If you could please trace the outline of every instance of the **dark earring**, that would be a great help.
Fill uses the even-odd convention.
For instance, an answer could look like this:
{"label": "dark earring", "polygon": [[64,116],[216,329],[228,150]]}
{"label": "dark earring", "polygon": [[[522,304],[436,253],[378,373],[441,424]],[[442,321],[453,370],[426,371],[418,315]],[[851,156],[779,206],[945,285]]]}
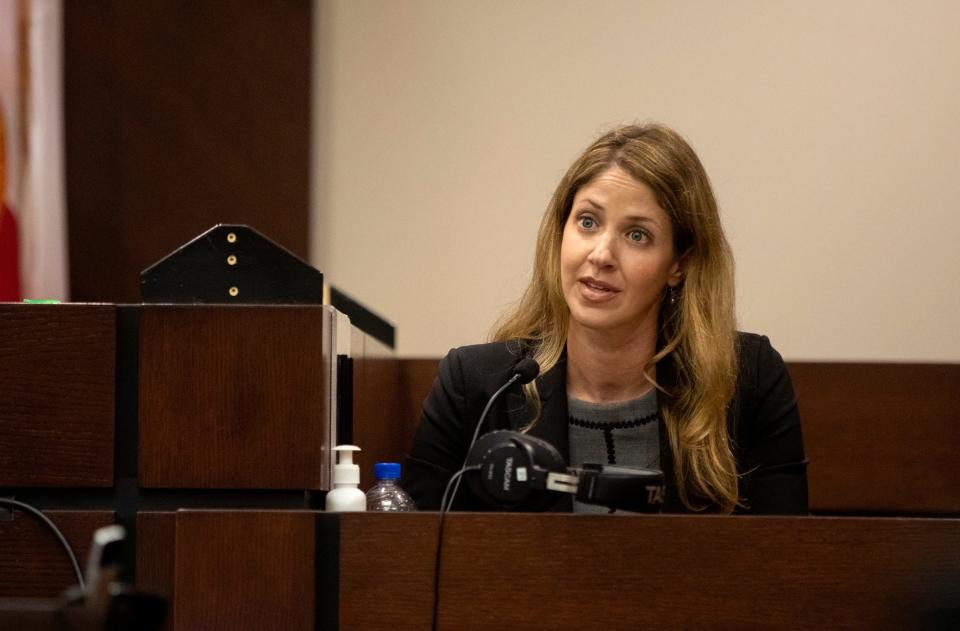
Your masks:
{"label": "dark earring", "polygon": [[669,300],[672,307],[676,306],[678,299],[678,294],[679,292],[675,286],[671,286],[669,289]]}

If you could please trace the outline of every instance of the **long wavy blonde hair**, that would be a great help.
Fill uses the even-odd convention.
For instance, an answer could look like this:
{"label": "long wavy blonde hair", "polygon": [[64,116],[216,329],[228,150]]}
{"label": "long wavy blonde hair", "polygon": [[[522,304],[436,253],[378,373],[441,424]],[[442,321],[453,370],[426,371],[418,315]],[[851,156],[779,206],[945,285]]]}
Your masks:
{"label": "long wavy blonde hair", "polygon": [[[683,280],[670,300],[670,288],[665,288],[660,310],[657,352],[648,363],[648,377],[659,362],[670,362],[673,379],[657,388],[661,391],[658,400],[674,458],[677,489],[684,505],[696,511],[712,504],[729,513],[738,505],[737,472],[727,425],[727,408],[734,394],[737,370],[737,345],[734,302],[733,258],[720,221],[717,205],[706,172],[692,148],[679,134],[661,124],[622,126],[601,136],[572,164],[557,187],[543,217],[538,234],[532,278],[521,298],[497,323],[491,336],[493,340],[531,340],[534,358],[545,372],[555,366],[564,353],[569,323],[569,312],[560,283],[560,249],[564,227],[577,191],[609,167],[618,166],[651,188],[672,222],[675,252],[682,257]],[[526,395],[539,413],[539,398],[534,381],[526,386]]]}

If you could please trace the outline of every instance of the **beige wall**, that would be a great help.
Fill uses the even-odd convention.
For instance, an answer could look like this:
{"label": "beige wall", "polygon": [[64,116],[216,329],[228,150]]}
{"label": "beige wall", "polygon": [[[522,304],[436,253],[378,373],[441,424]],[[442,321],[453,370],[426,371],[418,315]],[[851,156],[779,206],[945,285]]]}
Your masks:
{"label": "beige wall", "polygon": [[538,219],[556,182],[571,160],[600,132],[619,123],[654,119],[673,125],[690,139],[711,174],[737,261],[738,306],[741,328],[767,333],[787,359],[960,361],[960,3],[952,1],[619,1],[319,0],[317,7],[315,164],[313,257],[331,281],[396,322],[401,355],[440,355],[452,346],[482,341],[501,308],[517,297],[528,279]]}

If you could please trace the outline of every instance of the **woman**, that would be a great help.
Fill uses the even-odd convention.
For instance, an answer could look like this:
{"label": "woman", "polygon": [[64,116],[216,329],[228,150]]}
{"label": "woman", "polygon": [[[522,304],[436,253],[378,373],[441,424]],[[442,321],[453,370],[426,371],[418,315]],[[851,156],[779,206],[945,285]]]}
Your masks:
{"label": "woman", "polygon": [[[519,358],[529,355],[540,364],[538,380],[504,393],[490,411],[481,433],[495,429],[521,430],[552,443],[572,467],[592,462],[663,469],[668,483],[664,511],[807,513],[806,464],[795,397],[784,363],[765,337],[735,331],[733,263],[707,176],[692,148],[675,132],[661,125],[624,126],[600,137],[571,166],[557,188],[541,222],[532,279],[520,301],[497,325],[492,343],[453,349],[441,363],[409,456],[405,485],[421,509],[437,509],[448,478],[461,468],[477,422],[488,399],[509,378]],[[476,510],[487,508],[463,486],[453,507]],[[560,496],[551,510],[595,510]]]}

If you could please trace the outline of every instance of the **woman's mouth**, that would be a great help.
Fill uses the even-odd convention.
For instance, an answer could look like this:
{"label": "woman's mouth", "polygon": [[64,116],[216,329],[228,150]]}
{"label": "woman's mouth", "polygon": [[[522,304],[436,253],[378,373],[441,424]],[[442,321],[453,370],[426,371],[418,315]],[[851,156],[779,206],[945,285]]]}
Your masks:
{"label": "woman's mouth", "polygon": [[603,282],[591,277],[585,277],[578,280],[581,295],[585,298],[591,301],[601,301],[610,299],[618,294],[619,290],[607,283]]}

